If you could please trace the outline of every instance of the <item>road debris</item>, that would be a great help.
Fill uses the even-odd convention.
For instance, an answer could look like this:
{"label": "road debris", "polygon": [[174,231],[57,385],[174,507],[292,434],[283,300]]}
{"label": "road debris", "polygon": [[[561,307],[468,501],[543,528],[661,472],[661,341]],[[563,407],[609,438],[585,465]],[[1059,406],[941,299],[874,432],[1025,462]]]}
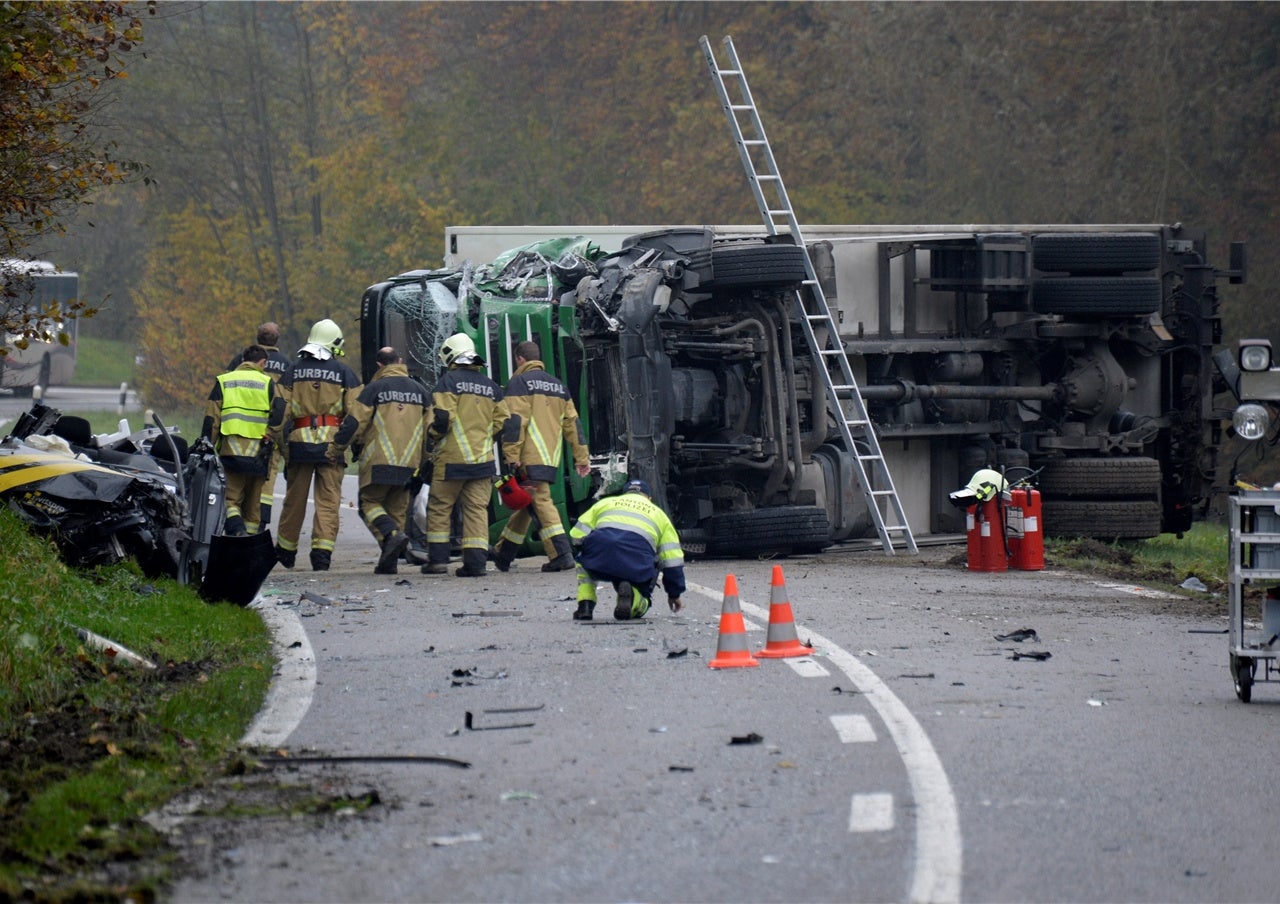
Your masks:
{"label": "road debris", "polygon": [[527,723],[511,723],[488,726],[478,726],[474,724],[474,714],[470,711],[466,711],[464,715],[464,724],[466,729],[472,731],[493,730],[529,728],[534,727],[535,723],[531,722]]}
{"label": "road debris", "polygon": [[996,635],[995,640],[1003,642],[1021,642],[1029,640],[1038,643],[1040,640],[1037,633],[1034,629],[1025,628],[1006,634],[1000,635]]}
{"label": "road debris", "polygon": [[763,741],[763,737],[754,732],[741,736],[732,736],[729,744],[730,746],[741,745],[749,745],[758,744]]}
{"label": "road debris", "polygon": [[93,632],[80,628],[75,628],[76,635],[86,646],[101,651],[111,659],[150,670],[154,670],[158,667],[152,662],[117,643]]}
{"label": "road debris", "polygon": [[1044,661],[1050,659],[1052,654],[1048,651],[1039,651],[1027,652],[1011,651],[1011,659],[1015,661],[1022,659],[1028,659],[1038,661]]}

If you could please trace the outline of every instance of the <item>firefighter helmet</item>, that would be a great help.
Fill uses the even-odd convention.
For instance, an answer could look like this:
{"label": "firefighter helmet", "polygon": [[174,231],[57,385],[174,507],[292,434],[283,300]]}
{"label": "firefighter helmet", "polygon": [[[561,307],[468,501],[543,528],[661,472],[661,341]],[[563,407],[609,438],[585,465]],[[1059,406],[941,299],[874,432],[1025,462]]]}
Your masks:
{"label": "firefighter helmet", "polygon": [[950,501],[960,507],[976,504],[984,503],[995,497],[998,492],[1002,492],[1008,489],[1008,483],[999,472],[989,468],[977,470],[964,488],[950,494]]}
{"label": "firefighter helmet", "polygon": [[306,343],[300,350],[300,353],[306,352],[322,360],[343,356],[342,344],[344,339],[342,331],[332,319],[323,319],[315,323],[312,327]]}
{"label": "firefighter helmet", "polygon": [[464,333],[457,333],[447,339],[442,345],[440,351],[440,360],[447,368],[457,364],[465,365],[477,363],[481,360],[476,351],[474,343],[470,337]]}

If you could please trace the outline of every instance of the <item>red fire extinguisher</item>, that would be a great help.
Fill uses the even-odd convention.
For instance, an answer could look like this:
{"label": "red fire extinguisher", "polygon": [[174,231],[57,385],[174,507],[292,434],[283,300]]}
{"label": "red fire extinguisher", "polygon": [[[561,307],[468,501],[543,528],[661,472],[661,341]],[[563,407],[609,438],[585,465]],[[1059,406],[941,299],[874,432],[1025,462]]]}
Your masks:
{"label": "red fire extinguisher", "polygon": [[1006,548],[1004,512],[1000,492],[992,498],[984,502],[968,507],[966,516],[968,565],[969,570],[989,572],[1006,571],[1010,565]]}
{"label": "red fire extinguisher", "polygon": [[1042,570],[1044,566],[1044,549],[1040,491],[1020,485],[1011,491],[1011,499],[1006,510],[1008,531],[1009,567],[1019,570]]}
{"label": "red fire extinguisher", "polygon": [[515,475],[505,475],[495,482],[495,487],[503,504],[509,509],[514,511],[526,508],[532,503],[532,497],[528,490],[520,484]]}

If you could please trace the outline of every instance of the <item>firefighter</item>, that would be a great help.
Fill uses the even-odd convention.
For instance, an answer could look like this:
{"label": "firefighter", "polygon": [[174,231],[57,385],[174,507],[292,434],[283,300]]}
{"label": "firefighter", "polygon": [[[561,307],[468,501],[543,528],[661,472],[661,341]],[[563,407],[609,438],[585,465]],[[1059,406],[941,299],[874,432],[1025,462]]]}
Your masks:
{"label": "firefighter", "polygon": [[394,348],[384,347],[376,353],[377,371],[352,405],[327,452],[330,462],[338,463],[349,446],[359,463],[359,509],[361,518],[380,545],[380,556],[374,570],[375,574],[396,574],[398,561],[409,543],[406,525],[410,494],[408,485],[422,464],[428,403],[425,388],[408,374],[407,367]]}
{"label": "firefighter", "polygon": [[626,484],[621,495],[603,497],[582,515],[569,532],[577,563],[577,607],[574,620],[592,620],[596,601],[596,580],[610,581],[616,590],[615,619],[622,621],[641,618],[648,611],[660,571],[670,610],[678,613],[682,607],[681,597],[686,588],[680,539],[668,516],[652,499],[652,492],[646,481],[633,479]]}
{"label": "firefighter", "polygon": [[287,568],[294,567],[302,523],[305,517],[307,498],[314,482],[314,512],[312,525],[310,559],[313,570],[328,571],[339,528],[339,511],[345,460],[331,461],[327,458],[328,447],[362,389],[359,377],[344,363],[337,359],[343,355],[343,333],[334,321],[324,318],[314,324],[306,342],[280,383],[288,402],[285,418],[286,493],[279,524],[276,551],[279,562]]}
{"label": "firefighter", "polygon": [[540,539],[548,561],[541,570],[548,573],[574,568],[573,555],[559,512],[551,498],[551,482],[559,479],[565,441],[570,445],[577,475],[585,478],[590,472],[588,448],[575,405],[563,383],[546,371],[537,341],[525,340],[514,346],[513,355],[517,367],[504,392],[518,436],[514,442],[504,444],[503,455],[508,473],[519,475],[521,483],[533,496],[530,506],[516,510],[509,519],[494,550],[493,559],[498,570],[507,571],[519,548],[524,542],[535,516],[538,523]]}
{"label": "firefighter", "polygon": [[[280,327],[275,322],[267,322],[259,325],[256,336],[256,344],[264,348],[267,353],[267,359],[264,363],[263,369],[276,384],[290,367],[293,362],[278,349],[280,337]],[[276,479],[282,463],[282,455],[279,448],[273,447],[267,474],[262,486],[259,508],[261,518],[260,529],[265,529],[270,524],[273,507]],[[238,355],[228,364],[227,371],[233,370],[242,363],[243,357]]]}
{"label": "firefighter", "polygon": [[454,573],[461,577],[484,576],[488,557],[488,506],[495,470],[494,441],[513,439],[511,420],[501,387],[483,371],[484,363],[467,334],[459,333],[448,338],[441,347],[440,359],[447,369],[436,382],[429,419],[428,437],[435,447],[427,512],[427,563],[421,567],[424,574],[446,574],[450,548],[450,520],[456,506],[462,510],[462,565]]}
{"label": "firefighter", "polygon": [[277,394],[274,381],[263,370],[269,354],[261,345],[250,345],[243,352],[236,368],[217,377],[208,399],[207,411],[202,426],[201,437],[211,443],[218,454],[226,474],[224,535],[243,536],[260,531],[259,499],[274,448],[279,440],[285,405],[283,397]]}

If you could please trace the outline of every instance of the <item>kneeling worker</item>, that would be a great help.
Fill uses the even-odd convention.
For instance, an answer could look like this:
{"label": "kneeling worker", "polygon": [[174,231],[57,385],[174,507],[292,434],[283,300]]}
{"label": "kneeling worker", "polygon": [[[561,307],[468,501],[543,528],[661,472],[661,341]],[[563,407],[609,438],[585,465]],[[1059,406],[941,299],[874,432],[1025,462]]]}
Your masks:
{"label": "kneeling worker", "polygon": [[596,580],[610,581],[618,593],[613,617],[618,620],[639,619],[648,611],[660,569],[671,612],[678,612],[682,607],[681,596],[685,590],[684,559],[678,535],[666,513],[653,501],[650,486],[642,480],[630,480],[622,494],[601,499],[582,515],[570,531],[570,540],[575,550],[578,583],[576,620],[591,620],[596,602]]}

